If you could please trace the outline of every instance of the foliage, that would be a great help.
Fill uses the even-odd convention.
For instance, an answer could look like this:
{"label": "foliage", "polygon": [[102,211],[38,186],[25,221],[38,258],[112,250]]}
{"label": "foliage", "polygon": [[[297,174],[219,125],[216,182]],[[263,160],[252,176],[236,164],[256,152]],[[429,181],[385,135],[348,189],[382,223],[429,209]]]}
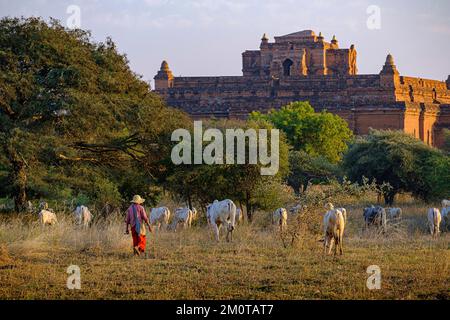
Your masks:
{"label": "foliage", "polygon": [[288,184],[292,187],[297,194],[306,190],[309,184],[316,184],[323,183],[334,177],[339,176],[339,168],[337,165],[330,163],[327,159],[322,156],[314,157],[303,151],[297,151],[293,150],[289,154],[290,173],[287,179]]}
{"label": "foliage", "polygon": [[349,178],[353,181],[360,181],[365,177],[371,180],[376,179],[380,184],[388,182],[391,188],[383,191],[386,204],[392,204],[396,194],[400,192],[410,192],[414,195],[426,201],[446,197],[450,192],[450,164],[449,156],[444,155],[441,151],[428,146],[411,136],[401,132],[393,131],[372,130],[367,137],[358,139],[350,148],[344,159],[344,166]]}
{"label": "foliage", "polygon": [[303,151],[313,157],[317,157],[322,156],[332,163],[336,163],[341,159],[342,155],[347,149],[347,143],[351,140],[353,135],[345,120],[336,115],[323,111],[316,113],[311,105],[307,102],[294,102],[277,110],[272,110],[266,114],[262,114],[259,112],[252,112],[251,119],[265,120],[270,122],[277,128],[285,132],[289,143],[298,151]]}
{"label": "foliage", "polygon": [[[125,186],[120,186],[120,176],[124,174],[133,176],[139,182],[133,185],[133,192],[146,194],[149,181],[156,181],[164,172],[170,150],[170,135],[173,129],[181,126],[188,118],[183,113],[166,107],[159,97],[150,91],[148,84],[130,70],[126,56],[120,54],[110,38],[104,43],[93,43],[88,32],[81,30],[67,30],[53,19],[49,24],[38,18],[21,19],[5,18],[0,21],[0,150],[0,180],[8,180],[0,189],[0,196],[14,197],[16,210],[24,210],[27,197],[74,197],[82,190],[95,200],[119,202],[122,197],[130,195],[131,191]],[[124,195],[119,195],[118,190],[126,191]],[[101,197],[100,192],[110,193]],[[87,193],[95,189],[94,195]]]}
{"label": "foliage", "polygon": [[[283,178],[287,175],[288,169],[288,148],[283,135],[280,135],[279,154],[279,170],[277,174],[273,176],[261,176],[261,164],[249,164],[248,160],[249,140],[246,139],[246,164],[222,164],[206,165],[208,164],[196,165],[182,164],[173,168],[173,172],[169,175],[165,184],[166,188],[178,195],[180,199],[186,201],[191,207],[193,201],[198,201],[203,208],[208,204],[212,202],[216,199],[230,199],[245,204],[247,208],[247,212],[251,215],[256,207],[267,207],[267,203],[258,201],[264,197],[258,194],[258,192],[263,192],[262,184],[267,184],[267,187],[277,183],[281,185]],[[223,134],[227,129],[240,129],[244,130],[251,129],[266,129],[270,130],[272,126],[266,122],[227,120],[225,121],[213,121],[205,124],[205,129],[208,127],[219,129]],[[225,137],[223,141],[224,145],[223,150],[226,150],[226,141]],[[284,195],[279,195],[271,194],[275,197],[281,197]],[[204,142],[204,147],[210,143]]]}

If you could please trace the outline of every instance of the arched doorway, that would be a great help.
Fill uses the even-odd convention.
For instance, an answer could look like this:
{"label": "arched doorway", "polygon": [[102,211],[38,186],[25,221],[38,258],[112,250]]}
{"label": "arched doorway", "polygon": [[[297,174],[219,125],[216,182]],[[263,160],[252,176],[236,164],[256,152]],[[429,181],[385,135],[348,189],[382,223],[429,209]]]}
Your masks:
{"label": "arched doorway", "polygon": [[289,59],[286,59],[283,63],[283,67],[284,73],[283,71],[284,76],[290,76],[291,74],[291,68],[293,64],[293,61]]}

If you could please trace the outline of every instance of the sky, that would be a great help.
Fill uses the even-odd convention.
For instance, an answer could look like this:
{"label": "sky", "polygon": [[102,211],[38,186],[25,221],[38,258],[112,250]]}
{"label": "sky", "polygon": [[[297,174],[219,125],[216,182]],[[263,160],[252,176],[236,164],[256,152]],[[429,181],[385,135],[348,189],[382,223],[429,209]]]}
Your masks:
{"label": "sky", "polygon": [[120,51],[128,56],[132,70],[150,82],[160,67],[162,60],[167,60],[175,76],[201,76],[242,75],[241,53],[247,50],[259,49],[261,36],[266,32],[272,42],[274,37],[303,30],[313,30],[317,33],[322,32],[327,42],[335,35],[341,48],[347,48],[353,43],[358,53],[358,64],[359,74],[379,73],[388,53],[392,54],[401,75],[445,81],[450,73],[450,0],[408,1],[404,0],[198,0],[5,0],[0,0],[0,17],[39,16],[47,20],[51,17],[56,18],[69,27],[75,25],[92,32],[93,41],[100,42],[111,36]]}

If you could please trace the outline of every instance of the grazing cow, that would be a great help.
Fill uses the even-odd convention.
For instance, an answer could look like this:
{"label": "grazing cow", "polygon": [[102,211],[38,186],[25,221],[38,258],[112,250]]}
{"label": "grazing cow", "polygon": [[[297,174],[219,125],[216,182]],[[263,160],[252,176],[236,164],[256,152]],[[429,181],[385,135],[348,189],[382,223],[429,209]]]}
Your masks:
{"label": "grazing cow", "polygon": [[390,220],[400,220],[402,217],[402,209],[400,208],[386,208],[386,211],[388,216]]}
{"label": "grazing cow", "polygon": [[87,228],[89,225],[92,219],[92,215],[88,208],[85,206],[81,205],[77,207],[74,212],[75,221],[77,225],[83,225],[83,227]]}
{"label": "grazing cow", "polygon": [[244,219],[244,217],[243,212],[241,208],[237,208],[236,211],[236,219],[235,217],[236,224],[240,224],[243,223]]}
{"label": "grazing cow", "polygon": [[430,233],[432,234],[433,238],[438,237],[440,232],[441,214],[438,208],[430,208],[428,211],[428,222],[430,229]]}
{"label": "grazing cow", "polygon": [[45,210],[44,209],[39,212],[39,219],[42,226],[49,225],[53,226],[53,225],[57,223],[57,219],[55,213],[51,211]]}
{"label": "grazing cow", "polygon": [[156,225],[157,229],[160,230],[162,224],[163,225],[168,228],[170,216],[170,210],[166,207],[159,207],[157,208],[152,208],[150,214],[150,224],[152,225]]}
{"label": "grazing cow", "polygon": [[280,230],[283,231],[287,225],[287,218],[288,220],[287,210],[284,208],[280,208],[276,210],[275,210],[272,215],[272,224],[277,224],[280,226]]}
{"label": "grazing cow", "polygon": [[180,208],[176,209],[174,215],[172,223],[170,228],[176,231],[178,224],[182,224],[184,229],[185,229],[191,226],[194,218],[194,214],[193,211],[188,208],[184,207],[186,208]]}
{"label": "grazing cow", "polygon": [[385,233],[386,229],[387,225],[386,226],[387,221],[386,210],[380,206],[376,206],[376,207],[372,205],[373,206],[364,208],[363,215],[365,222],[365,224],[366,228],[367,228],[372,225],[382,228]]}
{"label": "grazing cow", "polygon": [[226,238],[227,242],[232,241],[232,234],[235,228],[236,216],[236,212],[237,208],[233,201],[226,199],[227,200],[220,201],[216,200],[211,204],[207,208],[207,216],[209,220],[215,234],[216,241],[219,241],[219,232],[222,225],[226,226],[227,232]]}
{"label": "grazing cow", "polygon": [[341,256],[343,253],[343,235],[345,227],[345,221],[343,213],[338,209],[329,209],[324,216],[323,220],[325,237],[324,244],[324,253],[327,253],[327,246],[328,248],[328,254],[330,254],[334,243],[335,247],[334,255],[336,255],[338,248]]}
{"label": "grazing cow", "polygon": [[442,203],[442,207],[450,207],[450,200],[449,200],[444,199],[443,201],[442,199],[441,205]]}

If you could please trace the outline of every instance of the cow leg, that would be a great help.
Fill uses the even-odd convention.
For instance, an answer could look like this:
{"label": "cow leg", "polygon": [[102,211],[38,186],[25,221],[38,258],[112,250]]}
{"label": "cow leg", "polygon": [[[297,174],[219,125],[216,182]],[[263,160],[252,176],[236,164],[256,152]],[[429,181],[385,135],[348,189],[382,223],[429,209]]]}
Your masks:
{"label": "cow leg", "polygon": [[330,238],[329,249],[328,247],[329,251],[328,249],[328,255],[331,255],[332,250],[334,242],[334,237],[331,236]]}
{"label": "cow leg", "polygon": [[219,226],[218,228],[217,224],[212,224],[213,231],[215,236],[216,241],[219,242]]}
{"label": "cow leg", "polygon": [[324,254],[327,254],[327,249],[330,245],[330,238],[328,234],[325,235],[324,248]]}

